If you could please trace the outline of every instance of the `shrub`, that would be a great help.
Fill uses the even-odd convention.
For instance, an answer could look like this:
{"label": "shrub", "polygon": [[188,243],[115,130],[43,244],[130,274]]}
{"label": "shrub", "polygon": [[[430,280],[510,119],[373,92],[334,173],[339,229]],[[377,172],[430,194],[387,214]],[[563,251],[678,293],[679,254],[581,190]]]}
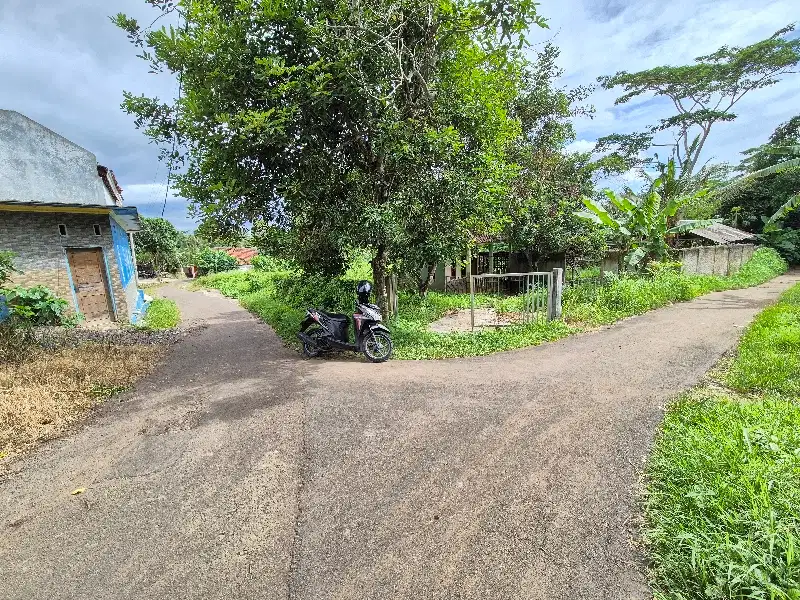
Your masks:
{"label": "shrub", "polygon": [[204,249],[197,254],[196,259],[196,265],[200,274],[202,275],[227,271],[232,270],[237,268],[238,264],[237,260],[224,251],[209,249]]}
{"label": "shrub", "polygon": [[765,233],[760,236],[760,239],[769,246],[773,248],[786,260],[791,264],[800,264],[800,229],[787,228],[785,229],[777,229]]}
{"label": "shrub", "polygon": [[67,318],[66,311],[69,305],[67,301],[55,296],[52,291],[43,286],[36,286],[29,288],[24,288],[18,286],[4,292],[12,317],[20,321],[34,325],[58,325],[71,324],[72,319]]}
{"label": "shrub", "polygon": [[145,314],[143,322],[143,327],[151,329],[169,329],[177,326],[180,321],[180,313],[177,304],[172,300],[158,298],[152,301],[149,305]]}
{"label": "shrub", "polygon": [[295,275],[274,280],[276,294],[287,305],[297,309],[304,309],[310,307],[315,307],[330,311],[347,313],[354,308],[356,285],[358,280],[351,280],[327,277],[319,275]]}
{"label": "shrub", "polygon": [[14,253],[6,251],[0,251],[0,288],[2,288],[9,280],[12,274],[18,272],[13,265],[13,260],[16,255]]}
{"label": "shrub", "polygon": [[254,270],[265,272],[290,272],[295,270],[296,268],[290,261],[268,255],[257,255],[252,260],[252,265]]}
{"label": "shrub", "polygon": [[734,287],[747,287],[759,284],[765,282],[774,277],[787,271],[788,267],[787,261],[773,248],[761,247],[756,250],[750,260],[743,265],[739,271],[730,278],[734,284]]}
{"label": "shrub", "polygon": [[226,296],[238,299],[257,291],[273,291],[275,287],[274,281],[294,276],[290,272],[265,272],[254,270],[252,271],[231,271],[207,275],[202,277],[197,281],[198,285],[214,288],[218,290]]}
{"label": "shrub", "polygon": [[646,271],[648,275],[655,276],[666,272],[673,273],[680,273],[682,269],[682,263],[678,261],[652,261],[647,264]]}
{"label": "shrub", "polygon": [[18,362],[28,357],[36,342],[30,326],[24,323],[18,322],[13,318],[0,323],[0,363],[7,362]]}

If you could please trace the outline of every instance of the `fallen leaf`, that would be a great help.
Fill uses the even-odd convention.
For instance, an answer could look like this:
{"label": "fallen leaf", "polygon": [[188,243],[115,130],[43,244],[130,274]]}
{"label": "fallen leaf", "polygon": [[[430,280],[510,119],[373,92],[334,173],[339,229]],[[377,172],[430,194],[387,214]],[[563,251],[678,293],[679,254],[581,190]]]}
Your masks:
{"label": "fallen leaf", "polygon": [[76,495],[81,494],[85,492],[85,488],[81,487],[80,487],[71,492],[71,495]]}

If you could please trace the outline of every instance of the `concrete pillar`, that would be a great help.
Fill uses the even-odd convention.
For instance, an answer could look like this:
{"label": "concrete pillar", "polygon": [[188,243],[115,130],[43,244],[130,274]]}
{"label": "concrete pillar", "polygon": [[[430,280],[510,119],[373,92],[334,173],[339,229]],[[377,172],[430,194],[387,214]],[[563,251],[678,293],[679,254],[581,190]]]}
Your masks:
{"label": "concrete pillar", "polygon": [[550,285],[548,292],[548,306],[547,315],[548,321],[553,321],[562,317],[563,276],[563,269],[559,268],[552,269]]}
{"label": "concrete pillar", "polygon": [[438,262],[436,266],[434,280],[430,285],[430,289],[436,291],[445,291],[446,287],[446,264],[443,262]]}
{"label": "concrete pillar", "polygon": [[131,252],[134,271],[134,277],[135,285],[138,289],[139,285],[138,272],[138,268],[136,254],[133,232],[129,232],[128,235]]}

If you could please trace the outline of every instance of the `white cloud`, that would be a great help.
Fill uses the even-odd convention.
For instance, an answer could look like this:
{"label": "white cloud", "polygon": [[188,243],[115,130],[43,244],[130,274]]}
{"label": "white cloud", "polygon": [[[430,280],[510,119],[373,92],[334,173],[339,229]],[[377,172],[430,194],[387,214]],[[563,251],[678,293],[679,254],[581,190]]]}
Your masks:
{"label": "white cloud", "polygon": [[170,189],[168,195],[166,183],[151,183],[149,184],[133,184],[123,188],[124,197],[127,204],[134,204],[137,202],[163,202],[166,196],[167,202],[186,202],[186,200],[176,195],[174,189]]}
{"label": "white cloud", "polygon": [[581,153],[590,152],[594,149],[596,142],[582,139],[578,139],[569,144],[566,148],[567,152],[574,153]]}
{"label": "white cloud", "polygon": [[[768,0],[755,6],[751,0],[679,0],[665,4],[659,0],[570,0],[557,3],[543,3],[540,7],[542,14],[549,19],[550,30],[533,31],[532,35],[540,40],[551,39],[562,49],[560,64],[565,70],[562,83],[570,87],[595,84],[598,76],[615,74],[619,70],[636,71],[663,65],[690,64],[695,57],[712,52],[724,45],[742,46],[764,39],[790,22],[797,13],[797,0]],[[732,123],[719,123],[713,129],[703,156],[704,160],[738,162],[740,152],[764,142],[776,126],[799,113],[800,75],[790,75],[773,87],[754,92],[743,100],[737,108],[738,119]],[[652,100],[646,96],[621,106],[614,106],[619,92],[597,89],[589,101],[598,109],[594,119],[582,118],[574,121],[579,142],[589,142],[608,134],[642,131],[671,114],[669,102]]]}

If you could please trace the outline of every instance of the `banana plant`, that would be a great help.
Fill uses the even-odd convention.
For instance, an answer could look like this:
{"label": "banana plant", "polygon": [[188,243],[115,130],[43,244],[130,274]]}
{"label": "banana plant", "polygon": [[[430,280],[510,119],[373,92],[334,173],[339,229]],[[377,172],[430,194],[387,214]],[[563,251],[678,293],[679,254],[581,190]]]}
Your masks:
{"label": "banana plant", "polygon": [[597,223],[610,231],[616,243],[625,253],[625,262],[629,268],[636,269],[652,260],[661,260],[665,258],[669,249],[667,237],[714,224],[718,220],[698,220],[682,221],[677,225],[671,226],[680,208],[686,204],[705,195],[708,191],[704,190],[691,195],[674,196],[664,201],[657,191],[663,184],[659,177],[653,184],[649,192],[640,196],[633,195],[621,196],[610,190],[604,192],[610,203],[615,210],[611,212],[598,202],[586,197],[581,199],[588,210],[577,212],[576,216]]}

